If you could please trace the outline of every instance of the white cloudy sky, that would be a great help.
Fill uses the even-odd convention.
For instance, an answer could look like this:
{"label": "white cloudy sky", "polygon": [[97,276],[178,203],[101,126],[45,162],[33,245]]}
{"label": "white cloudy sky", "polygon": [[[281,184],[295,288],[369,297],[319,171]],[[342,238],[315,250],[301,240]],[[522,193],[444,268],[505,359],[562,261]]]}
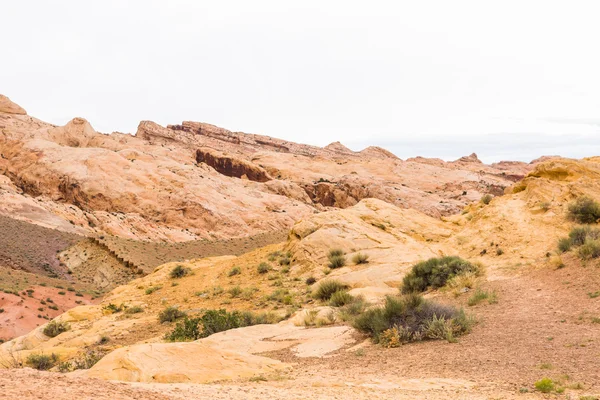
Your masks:
{"label": "white cloudy sky", "polygon": [[421,155],[451,159],[476,151],[484,161],[511,159],[530,160],[546,153],[578,157],[600,154],[600,53],[598,49],[600,1],[480,1],[281,1],[202,1],[198,0],[140,1],[2,1],[0,31],[0,91],[26,108],[31,115],[59,125],[78,115],[87,118],[99,132],[135,132],[139,120],[149,119],[164,125],[189,120],[209,122],[231,129],[319,145],[339,140],[355,150],[371,145],[382,145],[402,157]]}

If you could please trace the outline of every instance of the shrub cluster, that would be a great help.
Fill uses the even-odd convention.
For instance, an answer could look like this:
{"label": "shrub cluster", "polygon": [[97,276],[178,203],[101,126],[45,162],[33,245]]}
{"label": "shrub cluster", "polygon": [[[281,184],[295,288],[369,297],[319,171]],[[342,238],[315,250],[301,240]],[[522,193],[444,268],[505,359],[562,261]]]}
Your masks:
{"label": "shrub cluster", "polygon": [[491,201],[493,198],[494,197],[490,194],[485,194],[487,195],[482,196],[481,201],[483,204],[488,205]]}
{"label": "shrub cluster", "polygon": [[162,323],[169,322],[173,322],[177,320],[186,316],[186,313],[173,306],[171,306],[164,309],[164,310],[159,313],[159,321]]}
{"label": "shrub cluster", "polygon": [[177,323],[175,329],[164,337],[169,342],[192,341],[207,337],[215,333],[246,326],[277,323],[281,320],[277,315],[270,313],[265,313],[257,314],[250,312],[242,312],[238,311],[228,312],[223,309],[218,310],[208,310],[200,317],[191,318],[185,317],[182,321]]}
{"label": "shrub cluster", "polygon": [[569,219],[570,219],[583,224],[590,224],[598,222],[600,219],[600,203],[599,203],[591,198],[584,196],[578,198],[575,202],[571,203],[568,208],[568,215]]}
{"label": "shrub cluster", "polygon": [[331,249],[329,252],[328,256],[329,264],[329,268],[333,269],[340,268],[346,265],[346,259],[344,255],[344,252],[340,249]]}
{"label": "shrub cluster", "polygon": [[470,332],[474,321],[461,310],[431,302],[416,294],[410,294],[402,296],[388,296],[383,307],[368,309],[354,319],[353,325],[357,330],[369,334],[376,343],[380,343],[387,347],[395,347],[408,342],[430,339],[444,339],[450,341],[455,341],[455,337]]}
{"label": "shrub cluster", "polygon": [[353,261],[355,265],[364,264],[368,263],[369,254],[358,253],[357,254],[353,256],[352,261]]}
{"label": "shrub cluster", "polygon": [[26,360],[26,364],[38,370],[45,371],[55,366],[58,361],[58,356],[53,353],[51,355],[39,354],[30,354]]}
{"label": "shrub cluster", "polygon": [[52,338],[57,336],[62,333],[67,331],[70,329],[70,325],[68,323],[60,321],[61,322],[54,320],[47,324],[43,331],[43,333],[47,336]]}
{"label": "shrub cluster", "polygon": [[570,232],[568,238],[560,238],[558,244],[558,251],[562,253],[570,251],[573,247],[577,248],[579,257],[583,260],[600,257],[600,229],[586,225],[573,228]]}
{"label": "shrub cluster", "polygon": [[326,280],[321,282],[318,287],[313,294],[313,297],[320,300],[327,301],[331,298],[333,294],[339,291],[344,291],[348,289],[348,285],[342,283],[336,280]]}
{"label": "shrub cluster", "polygon": [[262,264],[261,262],[257,268],[257,272],[260,274],[263,274],[268,273],[271,269],[270,265],[268,263],[262,262]]}
{"label": "shrub cluster", "polygon": [[475,265],[467,261],[455,256],[445,256],[447,257],[434,258],[415,264],[412,269],[403,279],[402,293],[422,292],[430,288],[438,288],[444,286],[448,280],[458,275],[469,273],[479,273],[479,268]]}
{"label": "shrub cluster", "polygon": [[190,268],[187,268],[182,265],[177,265],[171,270],[170,274],[170,278],[175,279],[182,278],[190,274],[191,270]]}

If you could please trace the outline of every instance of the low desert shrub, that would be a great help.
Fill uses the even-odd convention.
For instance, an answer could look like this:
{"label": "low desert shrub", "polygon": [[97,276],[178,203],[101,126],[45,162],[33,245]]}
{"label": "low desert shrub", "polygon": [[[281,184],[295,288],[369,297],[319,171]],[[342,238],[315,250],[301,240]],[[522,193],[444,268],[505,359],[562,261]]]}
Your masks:
{"label": "low desert shrub", "polygon": [[160,323],[171,322],[173,322],[177,320],[186,316],[186,313],[173,306],[170,306],[161,311],[158,316]]}
{"label": "low desert shrub", "polygon": [[573,246],[579,246],[584,244],[587,239],[600,239],[600,229],[592,227],[588,225],[579,226],[572,229],[569,234],[569,238]]}
{"label": "low desert shrub", "polygon": [[141,306],[137,305],[136,306],[132,306],[125,309],[125,314],[132,314],[141,313],[143,312],[143,308]]}
{"label": "low desert shrub", "polygon": [[105,352],[99,351],[89,350],[82,355],[78,358],[73,361],[73,369],[90,369],[107,354]]}
{"label": "low desert shrub", "polygon": [[488,205],[491,201],[493,198],[494,197],[490,194],[485,194],[487,195],[482,196],[481,200],[480,200],[482,204]]}
{"label": "low desert shrub", "polygon": [[579,247],[578,251],[578,255],[581,259],[586,260],[600,257],[600,240],[596,240],[587,238],[583,245]]}
{"label": "low desert shrub", "polygon": [[228,272],[228,276],[231,277],[236,275],[240,275],[241,274],[241,270],[240,267],[235,266]]}
{"label": "low desert shrub", "polygon": [[555,384],[551,379],[546,377],[534,383],[535,389],[543,393],[547,393],[552,392],[555,388]]}
{"label": "low desert shrub", "polygon": [[58,321],[54,320],[49,323],[46,326],[43,331],[43,333],[47,336],[52,338],[57,336],[62,333],[67,331],[70,329],[70,325],[66,322]]}
{"label": "low desert shrub", "polygon": [[255,314],[251,312],[241,312],[237,311],[229,312],[223,309],[218,310],[207,310],[202,317],[191,318],[185,317],[182,321],[177,323],[174,330],[166,335],[165,339],[172,342],[187,341],[192,341],[207,337],[215,333],[246,326],[269,323],[277,323],[282,319],[273,314],[267,313]]}
{"label": "low desert shrub", "polygon": [[308,277],[310,278],[307,278],[305,282],[307,285],[311,285],[315,283],[316,282],[316,278],[312,277]]}
{"label": "low desert shrub", "polygon": [[286,255],[284,256],[278,260],[278,264],[281,266],[287,266],[291,264],[291,258],[288,256]]}
{"label": "low desert shrub", "polygon": [[497,294],[493,291],[489,292],[481,289],[477,289],[468,299],[468,306],[472,306],[476,305],[485,300],[487,300],[489,304],[493,304],[497,303]]}
{"label": "low desert shrub", "polygon": [[177,279],[182,278],[185,276],[189,275],[191,271],[191,269],[183,266],[184,265],[176,265],[170,272],[169,276],[173,279]]}
{"label": "low desert shrub", "polygon": [[233,298],[239,297],[242,293],[243,291],[240,286],[234,286],[228,290],[228,294]]}
{"label": "low desert shrub", "polygon": [[342,250],[340,249],[331,249],[329,252],[328,256],[329,264],[329,268],[333,269],[340,268],[346,265],[346,259]]}
{"label": "low desert shrub", "polygon": [[263,262],[259,264],[257,268],[257,272],[260,274],[264,274],[269,272],[271,269],[270,265],[264,262]]}
{"label": "low desert shrub", "polygon": [[335,307],[340,307],[350,303],[353,301],[353,296],[350,294],[345,290],[338,290],[332,294],[329,301],[329,305]]}
{"label": "low desert shrub", "polygon": [[575,202],[571,203],[568,208],[568,215],[569,219],[576,221],[583,224],[590,224],[598,222],[600,219],[600,203],[589,197],[583,196],[578,198]]}
{"label": "low desert shrub", "polygon": [[572,244],[571,240],[568,238],[560,238],[558,242],[558,249],[559,253],[564,253],[570,251]]}
{"label": "low desert shrub", "polygon": [[357,254],[353,256],[352,260],[355,265],[364,264],[368,263],[369,254],[358,253]]}
{"label": "low desert shrub", "polygon": [[368,309],[354,319],[353,326],[359,331],[369,334],[376,343],[383,341],[383,346],[392,347],[408,342],[429,339],[445,339],[453,342],[455,337],[470,332],[474,321],[461,310],[431,302],[416,294],[410,294],[402,296],[388,296],[383,307],[372,308]]}
{"label": "low desert shrub", "polygon": [[149,295],[161,289],[162,287],[162,285],[155,285],[157,286],[152,286],[146,289],[145,292],[146,295]]}
{"label": "low desert shrub", "polygon": [[331,280],[326,280],[320,283],[313,295],[317,299],[325,301],[328,301],[334,293],[348,289],[348,285],[342,283],[336,280],[329,279]]}
{"label": "low desert shrub", "polygon": [[26,362],[27,365],[35,369],[43,371],[47,371],[56,365],[58,361],[58,356],[53,353],[51,355],[39,354],[31,354],[27,357]]}
{"label": "low desert shrub", "polygon": [[447,257],[434,258],[415,264],[410,272],[403,278],[402,293],[422,292],[430,288],[434,289],[444,286],[448,280],[455,276],[467,273],[479,274],[479,267],[467,261],[455,256],[445,256]]}
{"label": "low desert shrub", "polygon": [[107,305],[102,307],[103,312],[106,314],[112,314],[120,312],[124,310],[125,309],[125,305],[123,304],[118,305],[111,303],[110,303]]}

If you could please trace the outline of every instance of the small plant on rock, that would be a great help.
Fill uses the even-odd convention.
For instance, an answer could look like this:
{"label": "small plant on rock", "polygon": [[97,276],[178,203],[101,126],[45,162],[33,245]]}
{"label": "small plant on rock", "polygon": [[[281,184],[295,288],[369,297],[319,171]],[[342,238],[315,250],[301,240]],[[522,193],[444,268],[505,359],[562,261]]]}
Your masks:
{"label": "small plant on rock", "polygon": [[364,264],[368,263],[369,256],[368,254],[358,253],[357,254],[353,256],[352,260],[355,265]]}
{"label": "small plant on rock", "polygon": [[170,306],[165,309],[159,313],[159,321],[162,323],[169,322],[173,322],[177,320],[186,316],[186,313],[173,306]]}
{"label": "small plant on rock", "polygon": [[434,258],[418,263],[412,267],[411,271],[403,278],[402,293],[422,292],[430,288],[436,289],[445,285],[448,280],[458,275],[469,273],[480,274],[480,267],[458,257],[452,256],[445,256],[447,257]]}
{"label": "small plant on rock", "polygon": [[176,265],[171,271],[169,275],[171,279],[177,279],[182,278],[190,274],[191,270],[190,268],[185,267],[182,265]]}
{"label": "small plant on rock", "polygon": [[30,354],[27,358],[25,363],[35,369],[42,371],[46,371],[50,369],[56,365],[58,361],[58,356],[53,353],[51,355],[39,354]]}
{"label": "small plant on rock", "polygon": [[257,272],[260,274],[264,274],[268,273],[271,269],[270,265],[264,262],[261,262],[257,268]]}
{"label": "small plant on rock", "polygon": [[583,224],[590,224],[598,222],[600,219],[600,203],[587,196],[583,196],[578,198],[575,202],[571,203],[568,208],[568,215],[569,219],[576,221]]}
{"label": "small plant on rock", "polygon": [[328,301],[335,292],[346,290],[348,289],[348,285],[342,283],[336,280],[326,280],[321,282],[316,290],[313,295],[318,300]]}
{"label": "small plant on rock", "polygon": [[47,336],[52,338],[57,336],[62,333],[67,331],[70,329],[70,325],[68,323],[54,320],[47,324],[43,331],[43,333]]}
{"label": "small plant on rock", "polygon": [[330,249],[328,256],[329,264],[329,268],[334,269],[342,267],[346,265],[346,259],[342,250],[340,249],[332,249],[331,251]]}

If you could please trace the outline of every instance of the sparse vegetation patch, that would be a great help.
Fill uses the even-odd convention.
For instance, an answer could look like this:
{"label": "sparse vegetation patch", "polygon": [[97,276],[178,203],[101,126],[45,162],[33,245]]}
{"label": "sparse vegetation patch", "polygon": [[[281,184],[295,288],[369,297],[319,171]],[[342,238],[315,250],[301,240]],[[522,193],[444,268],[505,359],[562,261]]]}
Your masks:
{"label": "sparse vegetation patch", "polygon": [[369,334],[376,343],[380,343],[387,347],[396,347],[409,342],[430,339],[443,339],[453,342],[457,336],[470,332],[474,320],[468,316],[461,310],[431,302],[416,294],[411,294],[402,296],[388,296],[383,307],[369,308],[354,319],[353,325],[357,330]]}
{"label": "sparse vegetation patch", "polygon": [[445,256],[447,257],[433,258],[419,263],[413,266],[411,271],[403,278],[402,293],[422,292],[430,288],[435,289],[444,286],[448,280],[458,275],[469,273],[479,274],[480,268],[474,264],[455,256]]}
{"label": "sparse vegetation patch", "polygon": [[67,331],[70,329],[70,325],[68,323],[54,320],[47,324],[43,331],[43,333],[47,336],[52,338],[57,336],[62,333]]}
{"label": "sparse vegetation patch", "polygon": [[568,217],[572,220],[584,224],[588,224],[597,223],[600,219],[600,203],[591,198],[586,196],[583,196],[578,198],[575,202],[571,203],[568,208]]}

